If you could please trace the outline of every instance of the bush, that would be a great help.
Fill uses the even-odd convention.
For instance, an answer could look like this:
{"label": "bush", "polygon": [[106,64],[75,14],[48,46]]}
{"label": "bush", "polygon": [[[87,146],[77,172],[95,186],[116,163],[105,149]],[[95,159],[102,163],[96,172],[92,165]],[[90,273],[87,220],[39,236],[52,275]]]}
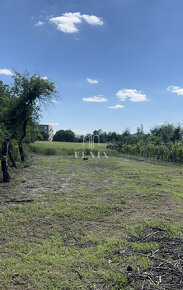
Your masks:
{"label": "bush", "polygon": [[174,143],[173,142],[165,143],[155,144],[155,142],[150,142],[150,140],[145,141],[147,142],[140,140],[137,144],[133,144],[129,145],[125,144],[121,145],[120,152],[128,154],[132,154],[137,155],[143,157],[152,158],[156,158],[163,161],[167,161],[174,162],[183,163],[183,143],[179,141]]}

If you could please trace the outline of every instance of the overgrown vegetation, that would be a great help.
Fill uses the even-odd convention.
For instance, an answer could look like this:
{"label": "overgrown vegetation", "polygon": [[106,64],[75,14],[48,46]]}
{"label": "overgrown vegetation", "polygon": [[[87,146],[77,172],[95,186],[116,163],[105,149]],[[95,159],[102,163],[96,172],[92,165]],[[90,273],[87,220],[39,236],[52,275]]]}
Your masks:
{"label": "overgrown vegetation", "polygon": [[44,142],[36,141],[30,145],[31,149],[31,151],[37,154],[48,155],[56,155],[65,156],[69,155],[70,156],[74,156],[76,151],[80,156],[84,151],[87,155],[90,155],[90,152],[92,152],[96,158],[98,155],[98,151],[102,156],[104,151],[109,156],[119,156],[120,154],[114,150],[106,148],[106,144],[104,143],[99,146],[96,143],[94,149],[90,150],[87,143],[84,144],[84,147],[82,143],[70,142]]}
{"label": "overgrown vegetation", "polygon": [[183,161],[183,128],[180,126],[175,126],[172,124],[164,124],[151,129],[149,134],[144,134],[143,131],[135,133],[135,136],[129,134],[126,138],[121,139],[121,140],[118,144],[117,148],[119,152],[150,158],[154,158],[165,161],[175,162],[182,163]]}
{"label": "overgrown vegetation", "polygon": [[151,129],[149,133],[144,133],[143,126],[137,127],[137,133],[131,134],[129,130],[125,130],[122,134],[118,134],[115,132],[111,132],[107,133],[100,130],[96,130],[92,133],[100,135],[100,142],[107,142],[107,149],[114,149],[121,153],[129,154],[141,157],[154,158],[165,161],[181,163],[183,162],[183,128],[179,125],[176,126],[172,124],[162,124]]}
{"label": "overgrown vegetation", "polygon": [[[164,161],[183,163],[183,129],[180,125],[176,126],[172,124],[164,124],[155,127],[151,129],[149,133],[144,133],[143,126],[137,128],[137,133],[131,134],[129,130],[125,130],[122,134],[118,134],[115,132],[111,132],[107,133],[100,130],[95,130],[92,134],[96,136],[97,134],[100,138],[100,146],[97,146],[98,138],[95,139],[95,148],[94,153],[97,154],[97,151],[105,151],[108,155],[113,156],[121,156],[121,154],[128,154],[138,156],[136,157],[155,158]],[[77,148],[80,153],[88,148],[87,137],[84,139],[85,141],[84,148],[82,142],[83,142],[83,135],[77,138],[71,130],[59,130],[55,135],[54,140],[59,141],[64,140],[68,143],[58,142],[58,145],[54,143],[52,144],[45,143],[41,145],[40,143],[36,143],[32,146],[32,150],[38,153],[52,155],[74,155]],[[89,153],[90,149],[85,153]],[[69,144],[69,140],[71,141]]]}
{"label": "overgrown vegetation", "polygon": [[19,153],[22,163],[25,159],[24,143],[29,143],[37,139],[38,134],[37,123],[39,116],[39,112],[41,104],[49,103],[56,93],[55,87],[54,83],[44,79],[36,74],[30,77],[28,73],[21,74],[16,71],[13,76],[13,84],[9,86],[0,81],[0,145],[2,149],[1,152],[1,163],[3,174],[3,179],[6,183],[11,179],[8,170],[8,156],[14,167],[17,167],[16,162],[19,158],[17,152],[17,148]]}

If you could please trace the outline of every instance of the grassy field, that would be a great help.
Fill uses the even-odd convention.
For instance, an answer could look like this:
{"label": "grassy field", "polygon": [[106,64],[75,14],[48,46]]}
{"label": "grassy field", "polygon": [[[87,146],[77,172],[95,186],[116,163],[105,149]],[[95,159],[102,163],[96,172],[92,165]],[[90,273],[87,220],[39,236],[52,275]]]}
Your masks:
{"label": "grassy field", "polygon": [[[85,150],[87,150],[89,152],[90,150],[87,143],[86,142],[83,147],[83,144],[83,143],[63,142],[50,142],[46,141],[42,142],[43,141],[38,141],[32,144],[31,145],[31,150],[35,153],[46,155],[60,155],[64,156],[69,155],[74,155],[76,150],[77,151],[80,153]],[[99,150],[102,154],[102,152],[106,152],[109,156],[116,156],[119,154],[114,150],[108,149],[106,148],[106,144],[102,143],[104,144],[95,144],[95,148],[91,150],[95,155]]]}
{"label": "grassy field", "polygon": [[[8,184],[0,183],[1,214],[0,219],[1,238],[0,257],[0,289],[112,289],[183,289],[182,275],[183,259],[183,218],[183,167],[168,164],[154,164],[113,157],[107,158],[97,158],[84,161],[80,158],[76,159],[71,156],[53,156],[33,155],[28,162],[30,166],[12,172],[13,180]],[[61,144],[53,143],[56,148]]]}

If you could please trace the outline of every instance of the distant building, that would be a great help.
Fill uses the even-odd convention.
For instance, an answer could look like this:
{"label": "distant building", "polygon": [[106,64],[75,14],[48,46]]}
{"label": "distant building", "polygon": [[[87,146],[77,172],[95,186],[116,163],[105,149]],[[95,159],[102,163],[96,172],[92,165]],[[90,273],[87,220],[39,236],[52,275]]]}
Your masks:
{"label": "distant building", "polygon": [[48,141],[52,141],[53,139],[53,126],[48,124],[42,124],[38,125],[38,128],[40,133],[43,132],[49,135],[48,140]]}

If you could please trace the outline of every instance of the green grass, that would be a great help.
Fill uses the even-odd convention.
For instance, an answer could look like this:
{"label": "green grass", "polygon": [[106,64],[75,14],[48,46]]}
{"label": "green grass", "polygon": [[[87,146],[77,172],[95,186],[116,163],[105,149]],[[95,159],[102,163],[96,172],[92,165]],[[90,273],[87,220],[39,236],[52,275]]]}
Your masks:
{"label": "green grass", "polygon": [[[161,243],[143,239],[150,237],[147,229],[156,228],[161,228],[165,237],[182,238],[183,234],[182,218],[183,212],[183,180],[180,166],[167,164],[152,164],[112,157],[108,158],[97,158],[84,161],[80,158],[76,159],[72,156],[47,156],[35,155],[30,167],[11,172],[12,180],[9,184],[0,183],[1,196],[0,237],[1,241],[0,254],[0,289],[8,289],[89,289],[141,289],[142,285],[128,284],[127,267],[130,265],[135,273],[139,271],[143,274],[149,267],[153,267],[153,260],[147,256],[161,247]],[[34,144],[39,147],[51,145],[60,153],[66,144],[42,142]],[[5,203],[15,198],[19,200],[32,199],[31,203]],[[68,147],[72,148],[73,144],[68,142]]]}
{"label": "green grass", "polygon": [[118,156],[119,154],[114,150],[108,149],[106,148],[106,144],[102,143],[103,144],[95,144],[95,147],[91,150],[89,148],[87,143],[84,144],[84,147],[83,143],[65,142],[54,142],[42,141],[38,141],[32,144],[31,143],[31,148],[32,152],[39,154],[48,155],[59,155],[63,156],[72,155],[74,156],[76,151],[79,154],[83,153],[81,152],[86,150],[87,154],[90,154],[90,151],[96,156],[98,156],[98,152],[106,152],[107,155],[112,156]]}
{"label": "green grass", "polygon": [[159,248],[159,244],[154,242],[138,243],[140,242],[135,242],[131,243],[132,248],[134,248],[136,250],[140,251],[147,252],[151,250],[157,250]]}

